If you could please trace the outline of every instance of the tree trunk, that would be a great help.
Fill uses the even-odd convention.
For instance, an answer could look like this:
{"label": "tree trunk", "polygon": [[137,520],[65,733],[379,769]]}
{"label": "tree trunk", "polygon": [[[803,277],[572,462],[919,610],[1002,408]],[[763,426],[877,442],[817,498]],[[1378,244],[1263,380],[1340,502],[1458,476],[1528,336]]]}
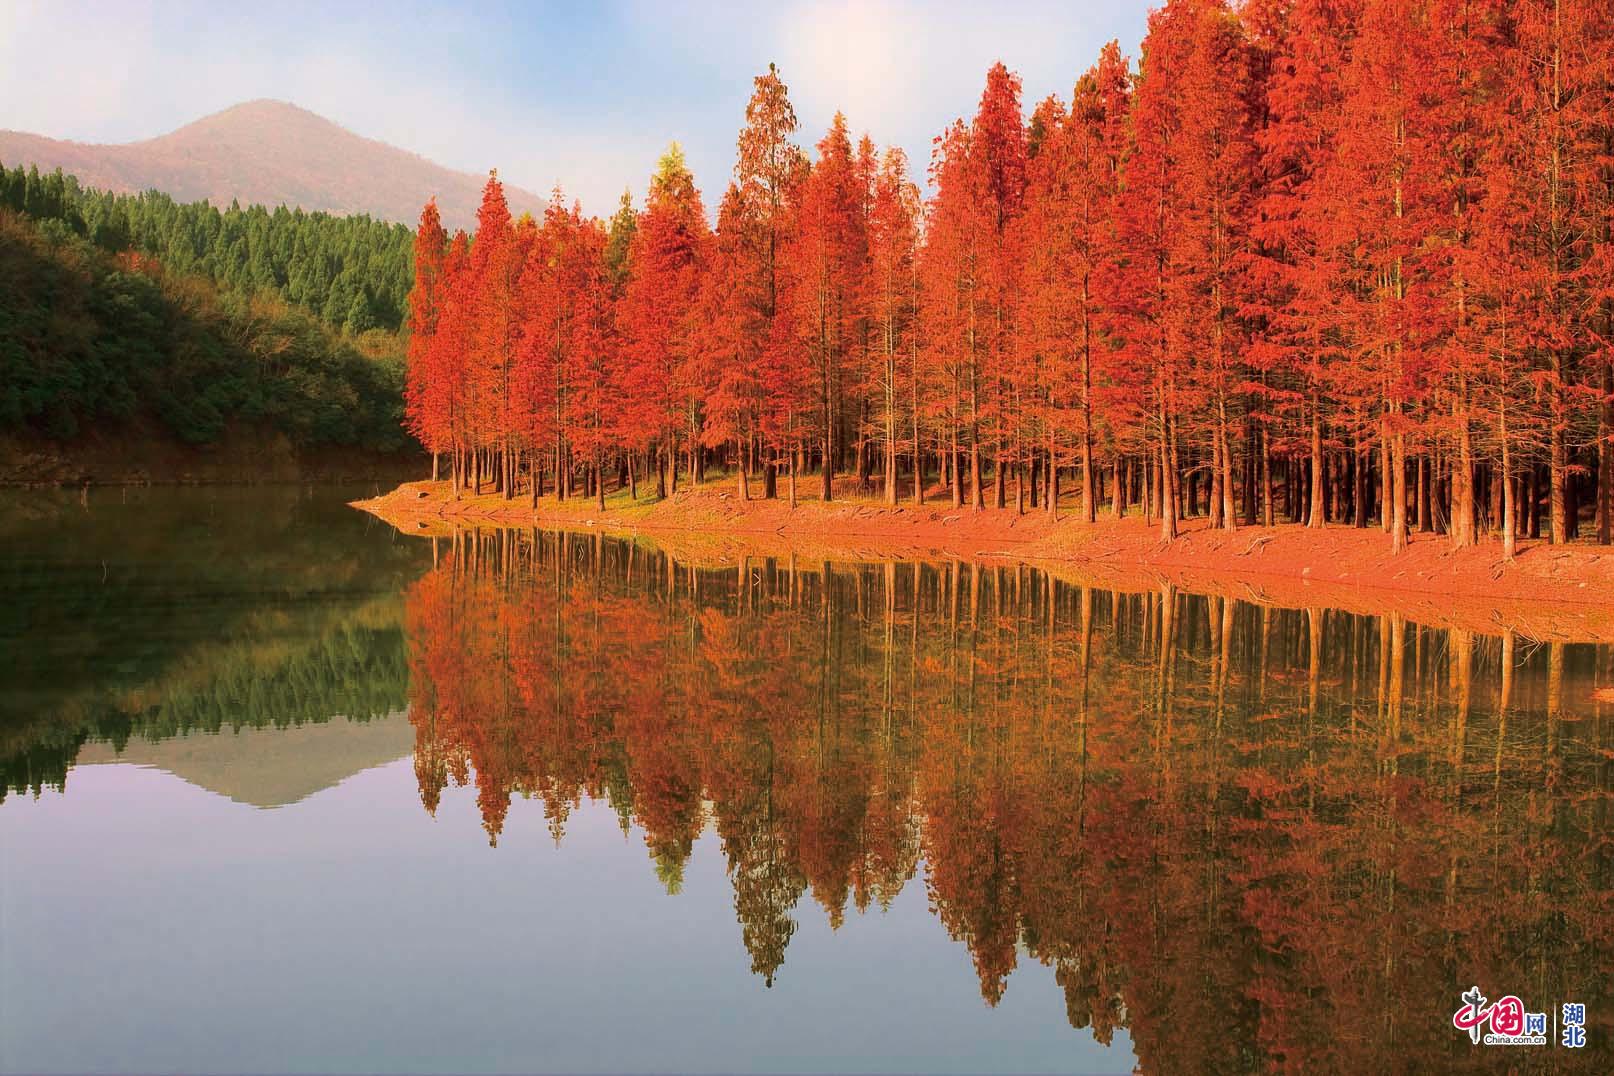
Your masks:
{"label": "tree trunk", "polygon": [[1510,561],[1515,558],[1517,526],[1511,458],[1511,452],[1507,424],[1506,389],[1499,397],[1498,428],[1501,452],[1502,520],[1503,558]]}
{"label": "tree trunk", "polygon": [[1565,439],[1566,418],[1564,412],[1565,359],[1560,350],[1553,358],[1555,381],[1550,386],[1551,406],[1549,440],[1549,502],[1550,542],[1555,545],[1565,544],[1570,539],[1566,508],[1567,454]]}
{"label": "tree trunk", "polygon": [[1353,523],[1358,528],[1367,528],[1369,512],[1368,497],[1369,484],[1368,480],[1369,460],[1367,452],[1362,448],[1358,437],[1353,445],[1354,475],[1354,509]]}
{"label": "tree trunk", "polygon": [[885,426],[884,464],[885,480],[885,501],[888,506],[894,506],[898,503],[897,476],[896,419],[894,399],[895,367],[888,361],[886,421]]}
{"label": "tree trunk", "polygon": [[822,441],[823,457],[821,471],[821,498],[823,502],[828,503],[833,499],[833,464],[832,460],[833,444],[832,431],[826,426]]}
{"label": "tree trunk", "polygon": [[1179,480],[1177,473],[1173,427],[1170,418],[1163,416],[1160,449],[1160,494],[1161,498],[1160,535],[1162,542],[1168,542],[1177,538]]}
{"label": "tree trunk", "polygon": [[1270,433],[1263,425],[1260,434],[1260,457],[1261,507],[1261,520],[1264,526],[1271,527],[1275,522],[1274,491],[1271,466]]}
{"label": "tree trunk", "polygon": [[1006,508],[1006,495],[1007,465],[1004,458],[1004,447],[1000,439],[998,446],[998,450],[994,463],[994,470],[995,504],[998,509]]}
{"label": "tree trunk", "polygon": [[[1458,549],[1470,547],[1477,541],[1472,448],[1466,403],[1454,398],[1453,416],[1456,427],[1456,439],[1457,455],[1452,464],[1452,503],[1449,533],[1452,548]],[[1467,390],[1460,387],[1459,396]]]}
{"label": "tree trunk", "polygon": [[1406,460],[1405,433],[1397,432],[1391,437],[1391,451],[1393,503],[1391,510],[1392,524],[1392,554],[1398,554],[1405,550],[1408,543],[1406,481]]}
{"label": "tree trunk", "polygon": [[956,424],[954,424],[951,433],[951,442],[947,465],[952,507],[956,509],[962,507],[962,489],[958,463],[959,455]]}
{"label": "tree trunk", "polygon": [[972,428],[970,450],[970,486],[972,507],[976,510],[981,510],[985,508],[984,491],[982,477],[982,463],[979,442],[978,430]]}
{"label": "tree trunk", "polygon": [[1602,382],[1604,401],[1600,416],[1598,448],[1597,515],[1597,542],[1608,546],[1614,539],[1614,361],[1604,367]]}
{"label": "tree trunk", "polygon": [[1094,487],[1095,474],[1092,455],[1092,442],[1091,433],[1084,420],[1084,426],[1081,437],[1079,466],[1082,486],[1082,521],[1090,524],[1096,520],[1096,491]]}
{"label": "tree trunk", "polygon": [[1307,522],[1309,527],[1322,528],[1325,523],[1324,486],[1324,460],[1319,398],[1314,391],[1312,402],[1310,481],[1310,508]]}
{"label": "tree trunk", "polygon": [[1234,507],[1235,497],[1235,487],[1233,477],[1233,453],[1228,428],[1225,401],[1218,400],[1218,433],[1220,448],[1221,474],[1221,512],[1223,529],[1230,532],[1237,530],[1238,522]]}
{"label": "tree trunk", "polygon": [[1380,519],[1381,527],[1385,533],[1390,533],[1393,526],[1393,516],[1392,505],[1397,484],[1392,476],[1393,462],[1392,439],[1390,434],[1388,420],[1380,423],[1380,444],[1381,494]]}
{"label": "tree trunk", "polygon": [[1057,448],[1055,432],[1050,424],[1047,434],[1046,457],[1043,474],[1043,501],[1045,510],[1050,519],[1057,519],[1058,510],[1057,483]]}

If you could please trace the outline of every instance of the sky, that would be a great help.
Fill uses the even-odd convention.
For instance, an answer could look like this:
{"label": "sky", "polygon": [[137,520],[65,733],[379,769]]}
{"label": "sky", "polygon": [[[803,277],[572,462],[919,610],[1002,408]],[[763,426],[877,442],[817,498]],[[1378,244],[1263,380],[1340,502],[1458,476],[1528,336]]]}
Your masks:
{"label": "sky", "polygon": [[869,3],[833,2],[504,4],[310,3],[293,0],[238,5],[137,0],[0,0],[0,127],[83,141],[120,142],[152,137],[247,99],[289,100],[354,130],[467,172],[497,167],[504,180],[544,195],[558,184],[590,213],[609,214],[626,186],[640,199],[656,161],[670,141],[679,141],[712,210],[732,173],[735,141],[755,75],[778,63],[801,122],[800,143],[815,144],[839,108],[855,133],[905,148],[921,181],[933,139],[952,119],[973,113],[990,63],[1000,59],[1024,78],[1026,108],[1051,93],[1065,98],[1109,39],[1135,57],[1152,0],[1065,0],[1061,3]]}

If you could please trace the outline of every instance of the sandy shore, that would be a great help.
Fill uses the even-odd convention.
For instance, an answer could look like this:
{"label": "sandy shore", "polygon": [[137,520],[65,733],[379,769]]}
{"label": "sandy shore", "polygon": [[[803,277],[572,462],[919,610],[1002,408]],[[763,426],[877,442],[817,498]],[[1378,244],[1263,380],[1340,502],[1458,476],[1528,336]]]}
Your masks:
{"label": "sandy shore", "polygon": [[602,513],[593,499],[508,501],[497,495],[452,499],[447,483],[415,482],[356,505],[409,533],[442,535],[464,526],[555,527],[639,536],[685,560],[721,565],[745,556],[793,556],[845,560],[891,557],[1031,561],[1072,582],[1132,591],[1167,586],[1289,607],[1329,607],[1370,614],[1398,613],[1418,622],[1494,634],[1510,630],[1530,640],[1614,641],[1614,548],[1580,542],[1557,548],[1540,541],[1523,542],[1513,563],[1503,562],[1498,540],[1454,553],[1443,536],[1416,533],[1407,551],[1393,558],[1383,530],[1333,526],[1318,530],[1292,525],[1214,531],[1191,519],[1176,542],[1160,543],[1156,529],[1137,517],[1080,523],[1070,506],[1056,522],[1040,511],[952,509],[950,504],[891,507],[850,490],[838,501],[804,500],[793,510],[785,500],[739,500],[732,482],[709,483],[660,501],[613,495]]}

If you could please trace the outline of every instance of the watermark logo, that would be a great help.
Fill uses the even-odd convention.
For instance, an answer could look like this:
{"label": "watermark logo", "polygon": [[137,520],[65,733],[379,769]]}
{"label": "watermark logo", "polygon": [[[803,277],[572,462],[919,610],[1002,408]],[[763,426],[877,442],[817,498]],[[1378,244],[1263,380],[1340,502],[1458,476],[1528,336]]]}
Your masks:
{"label": "watermark logo", "polygon": [[[1475,986],[1461,995],[1462,1006],[1452,1015],[1453,1027],[1468,1034],[1474,1044],[1497,1045],[1548,1045],[1548,1014],[1544,1012],[1529,1012],[1520,998],[1514,995],[1506,995],[1492,1002]],[[1560,1010],[1562,1029],[1558,1042],[1568,1049],[1585,1047],[1585,1006],[1578,1003],[1565,1003]]]}
{"label": "watermark logo", "polygon": [[1568,1048],[1582,1048],[1586,1045],[1585,1022],[1585,1006],[1581,1003],[1566,1003],[1561,1006],[1561,1017],[1562,1031],[1560,1039],[1561,1044]]}

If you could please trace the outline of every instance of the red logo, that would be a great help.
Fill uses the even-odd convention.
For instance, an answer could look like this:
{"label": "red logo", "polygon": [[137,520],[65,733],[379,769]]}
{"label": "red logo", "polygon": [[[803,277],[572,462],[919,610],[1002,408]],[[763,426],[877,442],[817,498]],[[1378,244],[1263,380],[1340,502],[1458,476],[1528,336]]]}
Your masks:
{"label": "red logo", "polygon": [[[1467,1032],[1476,1045],[1480,1043],[1483,1035],[1487,1045],[1522,1045],[1545,1043],[1545,1014],[1528,1014],[1520,998],[1509,994],[1490,1004],[1477,986],[1461,995],[1463,1006],[1454,1013],[1452,1019],[1454,1027]],[[1483,1030],[1488,1024],[1489,1034]]]}

